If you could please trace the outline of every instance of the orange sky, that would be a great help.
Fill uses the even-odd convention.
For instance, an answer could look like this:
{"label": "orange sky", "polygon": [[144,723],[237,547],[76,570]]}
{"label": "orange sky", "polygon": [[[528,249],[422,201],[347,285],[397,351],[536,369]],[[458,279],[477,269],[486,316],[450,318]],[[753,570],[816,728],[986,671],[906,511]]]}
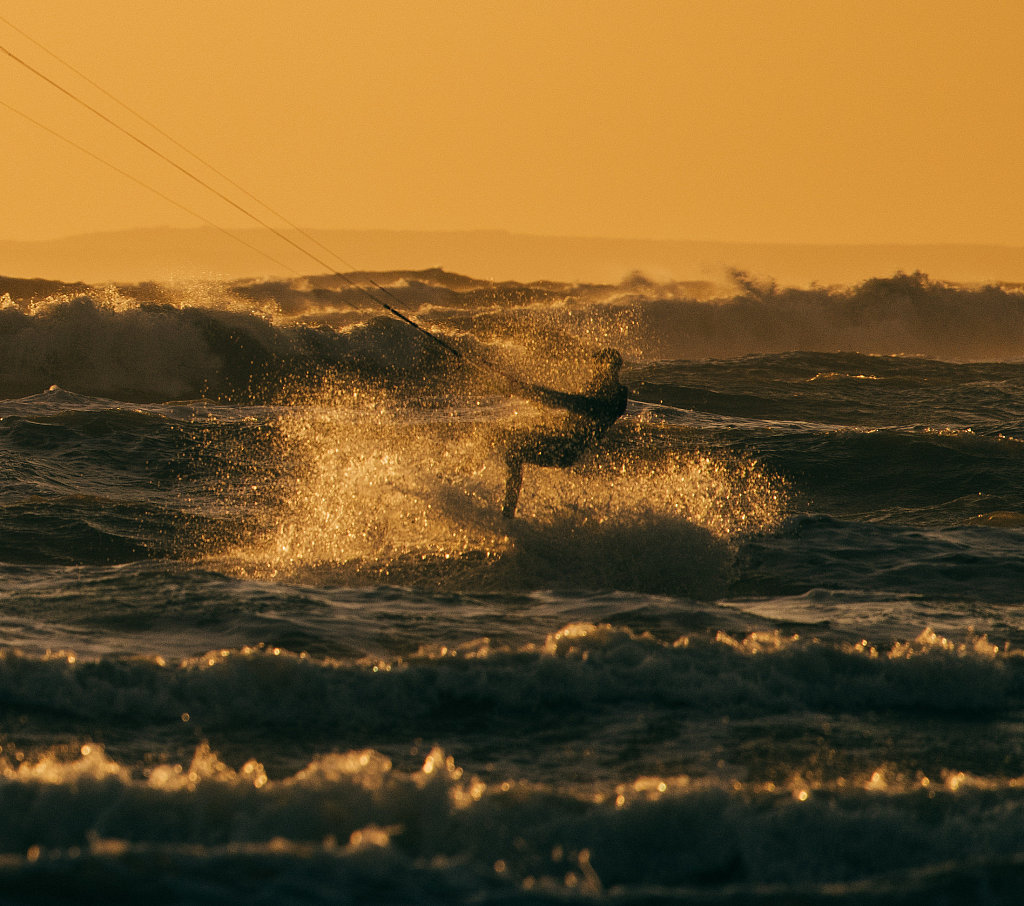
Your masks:
{"label": "orange sky", "polygon": [[[461,0],[359,0],[177,0],[173,3],[127,3],[122,0],[5,0],[1,14],[303,226],[447,230],[487,228],[552,235],[802,242],[962,242],[1024,244],[1024,173],[1020,150],[1024,143],[1024,3],[981,0],[708,0]],[[198,221],[0,107],[2,135],[0,239],[33,239],[138,226],[194,226]],[[241,215],[210,198],[4,56],[0,56],[0,99],[66,134],[225,226],[249,226]],[[0,43],[127,123],[127,117],[1,21]]]}

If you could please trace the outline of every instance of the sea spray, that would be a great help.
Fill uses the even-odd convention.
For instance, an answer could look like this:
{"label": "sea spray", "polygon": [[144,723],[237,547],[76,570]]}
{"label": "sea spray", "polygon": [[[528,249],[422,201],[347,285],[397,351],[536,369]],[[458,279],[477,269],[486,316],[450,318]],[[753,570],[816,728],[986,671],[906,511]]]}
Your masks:
{"label": "sea spray", "polygon": [[[383,581],[433,587],[525,588],[546,587],[619,588],[707,596],[723,590],[739,540],[775,526],[785,510],[783,485],[749,462],[693,452],[685,454],[656,452],[653,443],[643,443],[641,423],[612,434],[606,450],[569,470],[529,469],[519,519],[501,520],[498,508],[504,477],[500,432],[492,420],[508,418],[493,401],[482,408],[410,407],[384,393],[349,390],[287,411],[270,425],[274,469],[259,477],[260,463],[250,462],[243,478],[263,502],[243,543],[213,554],[219,566],[258,575],[299,577],[313,572],[323,582],[332,571],[338,581]],[[270,492],[258,491],[260,482],[275,485]]]}

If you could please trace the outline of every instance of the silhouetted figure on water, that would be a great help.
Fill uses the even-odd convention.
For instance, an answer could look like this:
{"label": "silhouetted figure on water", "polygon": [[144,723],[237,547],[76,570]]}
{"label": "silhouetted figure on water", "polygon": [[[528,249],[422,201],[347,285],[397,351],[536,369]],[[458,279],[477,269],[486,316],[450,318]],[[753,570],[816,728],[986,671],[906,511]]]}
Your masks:
{"label": "silhouetted figure on water", "polygon": [[514,517],[522,485],[524,464],[564,468],[573,465],[587,449],[599,441],[610,426],[626,411],[628,388],[618,381],[623,359],[615,349],[604,349],[593,355],[599,370],[580,394],[569,394],[534,385],[514,382],[515,389],[523,396],[549,407],[564,410],[565,414],[558,424],[539,428],[511,429],[503,436],[504,454],[507,470],[502,515],[506,518]]}

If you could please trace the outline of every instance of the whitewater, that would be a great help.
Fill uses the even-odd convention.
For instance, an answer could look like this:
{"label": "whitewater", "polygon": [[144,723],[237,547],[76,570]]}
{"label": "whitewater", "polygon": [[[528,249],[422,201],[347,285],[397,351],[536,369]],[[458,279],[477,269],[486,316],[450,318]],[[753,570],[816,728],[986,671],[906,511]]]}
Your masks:
{"label": "whitewater", "polygon": [[[497,282],[431,270],[259,280],[92,286],[0,279],[0,902],[309,903],[1019,903],[1024,889],[1024,295],[1016,285],[964,286],[901,273],[850,286],[790,288],[736,273],[728,286],[656,282],[635,274],[616,285]],[[570,393],[586,385],[590,352],[609,345],[621,351],[630,406],[600,445],[569,470],[527,467],[517,519],[501,519],[503,430],[543,423],[546,414],[471,361]],[[372,303],[377,291],[459,352],[460,359]]]}

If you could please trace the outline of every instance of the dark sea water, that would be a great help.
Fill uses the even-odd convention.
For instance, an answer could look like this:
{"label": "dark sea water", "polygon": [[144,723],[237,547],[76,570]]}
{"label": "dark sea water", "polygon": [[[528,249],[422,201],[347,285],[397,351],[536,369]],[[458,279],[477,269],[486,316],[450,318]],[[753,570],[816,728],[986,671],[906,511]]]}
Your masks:
{"label": "dark sea water", "polygon": [[1011,287],[962,288],[901,275],[850,288],[789,290],[745,280],[721,298],[634,278],[618,286],[502,285],[435,271],[374,277],[411,314],[470,358],[566,391],[583,386],[589,349],[613,344],[623,352],[632,401],[602,445],[570,470],[528,468],[517,519],[501,520],[501,429],[540,421],[545,414],[393,318],[339,279],[57,290],[16,283],[0,307],[0,903],[1020,903],[1024,891],[1024,297]]}

